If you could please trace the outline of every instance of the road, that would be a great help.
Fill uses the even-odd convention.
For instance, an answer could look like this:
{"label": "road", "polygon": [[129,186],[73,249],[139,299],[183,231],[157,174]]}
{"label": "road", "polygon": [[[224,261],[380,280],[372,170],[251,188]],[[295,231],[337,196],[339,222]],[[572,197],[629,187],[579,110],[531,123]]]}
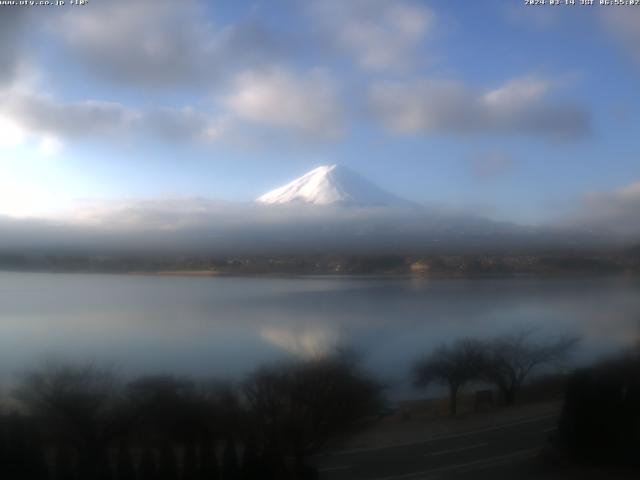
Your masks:
{"label": "road", "polygon": [[[513,478],[514,469],[527,469],[532,458],[538,454],[547,441],[557,422],[557,415],[545,415],[472,431],[433,438],[428,440],[385,447],[338,452],[317,457],[317,462],[320,472],[320,478],[324,480],[432,480],[444,478],[498,478]],[[504,475],[496,475],[502,471]]]}

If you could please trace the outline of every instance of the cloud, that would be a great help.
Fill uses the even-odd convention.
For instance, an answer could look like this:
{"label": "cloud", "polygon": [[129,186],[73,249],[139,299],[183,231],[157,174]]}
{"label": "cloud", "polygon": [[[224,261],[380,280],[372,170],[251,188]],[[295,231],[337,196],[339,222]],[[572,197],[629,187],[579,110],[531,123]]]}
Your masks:
{"label": "cloud", "polygon": [[218,99],[218,108],[214,105],[207,111],[198,110],[193,107],[138,109],[128,107],[120,103],[97,100],[63,101],[53,96],[41,94],[29,88],[15,87],[0,89],[0,147],[14,146],[32,138],[38,145],[40,152],[48,155],[58,152],[65,142],[90,139],[101,141],[126,138],[137,140],[149,139],[170,143],[217,142],[224,141],[246,146],[268,136],[271,140],[283,141],[293,133],[297,141],[326,141],[340,139],[345,133],[343,113],[339,106],[335,84],[325,72],[313,71],[307,74],[296,74],[280,67],[258,72],[249,72],[238,75],[231,91]]}
{"label": "cloud", "polygon": [[325,139],[336,139],[344,134],[342,113],[338,105],[336,85],[325,71],[315,70],[305,75],[297,74],[282,68],[272,68],[267,70],[246,72],[237,76],[231,93],[223,99],[223,103],[233,115],[242,120],[270,127],[278,127],[297,131],[309,137]]}
{"label": "cloud", "polygon": [[[427,207],[402,209],[392,208],[341,208],[310,206],[266,206],[257,204],[224,202],[201,198],[136,199],[116,201],[84,200],[71,210],[46,220],[0,217],[0,250],[12,252],[81,252],[88,255],[135,253],[140,255],[161,254],[215,255],[238,254],[325,254],[329,253],[377,254],[386,253],[400,254],[421,251],[449,251],[456,248],[490,249],[581,245],[585,246],[617,241],[620,235],[640,234],[638,219],[640,184],[621,191],[615,207],[603,207],[604,201],[589,205],[584,210],[589,215],[575,216],[563,222],[562,228],[524,227],[513,224],[495,222],[472,214]],[[6,196],[3,190],[0,194],[0,203],[24,207],[19,198],[25,193],[16,191]],[[280,336],[281,342],[297,345],[302,339]],[[39,192],[35,190],[33,199],[28,193],[27,198],[37,204]]]}
{"label": "cloud", "polygon": [[108,229],[142,231],[149,230],[174,231],[189,227],[205,226],[214,217],[217,221],[224,222],[230,221],[232,214],[230,210],[239,211],[238,205],[234,208],[229,204],[201,198],[170,198],[163,199],[121,200],[114,201],[84,200],[77,202],[69,218],[74,223]]}
{"label": "cloud", "polygon": [[213,46],[209,31],[197,11],[197,2],[186,0],[178,9],[175,2],[162,0],[158,1],[143,0],[134,2],[118,0],[107,2],[100,2],[72,15],[64,15],[59,18],[59,28],[70,49],[89,67],[90,71],[99,73],[114,81],[132,83],[142,86],[173,86],[190,83],[204,77],[208,64],[197,60],[206,58]]}
{"label": "cloud", "polygon": [[615,38],[623,48],[627,49],[629,53],[636,62],[640,62],[640,9],[636,8],[601,8],[600,16],[606,32]]}
{"label": "cloud", "polygon": [[82,138],[93,135],[104,135],[120,131],[125,131],[127,126],[131,124],[135,114],[116,103],[90,101],[71,103],[62,103],[52,97],[34,93],[26,89],[11,88],[0,89],[0,148],[14,147],[26,144],[35,145],[38,152],[45,156],[56,155],[62,148],[65,140]]}
{"label": "cloud", "polygon": [[311,2],[311,12],[314,20],[318,22],[325,41],[352,57],[359,66],[368,70],[381,70],[410,67],[417,59],[416,51],[431,30],[434,23],[434,15],[431,10],[417,2],[401,0],[390,2],[382,0],[325,0]]}
{"label": "cloud", "polygon": [[118,103],[92,100],[73,102],[63,102],[51,96],[37,93],[27,88],[10,87],[5,89],[0,89],[0,126],[5,126],[4,133],[0,133],[0,147],[7,142],[1,141],[4,136],[13,138],[14,144],[23,144],[29,141],[36,145],[38,152],[45,156],[55,155],[62,149],[66,141],[82,140],[88,138],[98,138],[102,139],[129,134],[142,119],[139,113]]}
{"label": "cloud", "polygon": [[181,108],[160,108],[141,114],[138,120],[138,126],[142,132],[165,141],[177,143],[198,141],[215,142],[232,136],[234,126],[225,115],[199,111],[191,107]]}
{"label": "cloud", "polygon": [[50,95],[40,94],[31,89],[13,87],[0,89],[0,116],[0,146],[9,146],[22,143],[28,138],[34,138],[40,145],[40,151],[49,154],[59,151],[64,141],[92,138],[101,140],[126,137],[136,139],[151,138],[156,141],[181,143],[230,141],[244,144],[261,136],[261,129],[280,129],[284,134],[293,132],[303,140],[336,140],[345,134],[343,113],[340,109],[335,84],[323,71],[313,71],[307,75],[293,73],[281,68],[259,72],[249,72],[238,75],[230,93],[219,98],[219,108],[202,111],[188,106],[180,108],[155,108],[147,110],[130,108],[120,103],[95,100],[64,102]]}
{"label": "cloud", "polygon": [[640,235],[640,180],[609,192],[598,192],[589,194],[583,198],[582,204],[570,218],[566,220],[569,224],[591,229],[598,230],[628,237],[636,237]]}
{"label": "cloud", "polygon": [[503,175],[513,168],[514,164],[514,158],[504,152],[494,151],[471,157],[471,165],[474,176],[480,179],[491,179]]}
{"label": "cloud", "polygon": [[391,131],[397,134],[449,134],[462,135],[486,133],[535,135],[558,140],[571,140],[588,134],[591,127],[589,114],[581,106],[571,103],[555,103],[545,98],[553,83],[530,76],[513,80],[496,89],[486,91],[475,89],[456,81],[426,79],[412,82],[377,83],[371,88],[369,97],[371,107],[382,123]]}
{"label": "cloud", "polygon": [[307,253],[334,251],[374,252],[391,246],[395,252],[432,245],[437,248],[443,239],[458,239],[445,242],[449,246],[456,242],[468,242],[470,237],[483,236],[500,228],[495,223],[466,215],[446,214],[427,209],[361,208],[340,208],[309,206],[267,206],[254,204],[224,202],[201,198],[159,198],[161,199],[103,200],[83,200],[72,208],[42,223],[32,217],[30,222],[14,222],[4,229],[0,242],[0,248],[21,250],[25,244],[34,248],[62,248],[96,252],[119,250],[146,252],[159,251],[174,252],[178,251],[227,253],[232,252],[264,253],[268,252]]}
{"label": "cloud", "polygon": [[[0,119],[5,133],[0,133],[0,147],[30,142],[44,155],[54,155],[68,142],[89,138],[111,141],[115,136],[141,140],[148,138],[170,142],[218,142],[223,140],[243,146],[261,142],[262,137],[273,139],[294,132],[313,139],[338,138],[344,131],[338,104],[335,84],[326,73],[295,74],[284,69],[269,68],[273,63],[291,50],[283,39],[283,30],[273,31],[252,10],[222,24],[211,16],[207,2],[200,0],[184,0],[178,8],[173,0],[111,0],[74,11],[72,15],[55,8],[45,20],[33,21],[28,9],[4,8],[0,21]],[[66,64],[80,63],[91,77],[136,88],[168,88],[191,95],[195,104],[207,106],[197,109],[190,106],[161,106],[143,109],[107,97],[110,101],[82,98],[63,101],[48,91],[41,72],[27,79],[21,38],[27,34],[45,36],[53,50],[60,48]],[[250,103],[257,93],[260,104]]]}
{"label": "cloud", "polygon": [[27,8],[21,8],[3,7],[0,16],[0,66],[0,86],[10,83],[15,79],[24,63],[24,56],[25,51],[23,39],[27,32],[29,25],[30,16]]}
{"label": "cloud", "polygon": [[224,117],[210,112],[200,112],[190,107],[178,108],[157,108],[146,111],[130,108],[120,103],[95,100],[64,102],[52,96],[40,94],[28,89],[11,87],[0,91],[0,146],[9,146],[23,143],[30,138],[35,140],[41,153],[48,155],[57,153],[67,141],[88,139],[139,138],[149,137],[167,142],[217,141],[226,136],[229,129]]}
{"label": "cloud", "polygon": [[165,88],[196,86],[210,88],[236,68],[259,64],[264,60],[271,61],[284,47],[278,36],[255,18],[239,21],[232,25],[220,27],[207,20],[208,16],[206,2],[195,0],[182,0],[178,6],[174,0],[111,0],[107,2],[99,2],[72,15],[59,15],[52,30],[60,33],[68,48],[87,68],[89,72],[115,82],[141,87],[161,87]]}
{"label": "cloud", "polygon": [[28,90],[9,90],[0,101],[0,111],[30,134],[50,135],[56,135],[66,138],[80,138],[87,135],[113,133],[130,127],[138,114],[118,103],[91,100],[67,103],[61,102],[50,96],[34,93]]}
{"label": "cloud", "polygon": [[289,206],[285,205],[275,207],[252,203],[234,203],[197,197],[193,198],[159,198],[110,201],[98,200],[85,200],[77,202],[68,219],[79,224],[96,226],[109,229],[129,229],[135,231],[158,230],[175,231],[185,228],[197,228],[211,226],[219,232],[238,229],[270,228],[287,230],[291,227],[304,229],[304,227],[313,225],[330,230],[333,224],[339,227],[363,219],[372,225],[397,215],[402,223],[408,214],[412,219],[416,212],[409,210],[405,212],[380,208],[355,208],[347,209],[328,207],[324,208],[304,205]]}

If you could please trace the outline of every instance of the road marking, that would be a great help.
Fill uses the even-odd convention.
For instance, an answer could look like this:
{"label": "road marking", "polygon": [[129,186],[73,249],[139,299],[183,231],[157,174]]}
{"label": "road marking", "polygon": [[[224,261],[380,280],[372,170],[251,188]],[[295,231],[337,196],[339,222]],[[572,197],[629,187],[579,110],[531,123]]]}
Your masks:
{"label": "road marking", "polygon": [[376,477],[368,480],[399,480],[410,479],[414,477],[423,477],[426,475],[437,474],[454,471],[471,471],[495,466],[507,463],[512,460],[530,458],[541,450],[538,448],[530,448],[494,457],[467,462],[460,464],[415,472],[400,475],[383,477]]}
{"label": "road marking", "polygon": [[339,466],[322,468],[317,471],[324,472],[329,472],[333,471],[346,470],[351,468],[350,464],[346,466]]}
{"label": "road marking", "polygon": [[556,431],[558,428],[554,426],[554,427],[547,429],[543,430],[543,433],[550,433]]}
{"label": "road marking", "polygon": [[477,444],[463,447],[445,450],[438,451],[430,453],[424,454],[425,457],[429,457],[442,455],[461,452],[486,446],[489,444],[487,443],[480,443],[482,444]]}
{"label": "road marking", "polygon": [[533,423],[553,418],[557,418],[558,414],[555,413],[529,419],[473,430],[447,435],[438,436],[427,439],[415,441],[393,444],[376,447],[360,448],[331,452],[318,455],[318,457],[347,455],[357,453],[363,453],[411,446],[425,444],[438,441],[459,438],[472,435],[489,432],[526,424]]}

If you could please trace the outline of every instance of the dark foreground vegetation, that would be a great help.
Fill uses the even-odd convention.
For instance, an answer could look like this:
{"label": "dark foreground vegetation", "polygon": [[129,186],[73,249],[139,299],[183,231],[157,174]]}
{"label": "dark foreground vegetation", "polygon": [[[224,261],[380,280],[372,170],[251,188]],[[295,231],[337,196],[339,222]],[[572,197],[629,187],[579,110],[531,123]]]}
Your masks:
{"label": "dark foreground vegetation", "polygon": [[301,479],[316,478],[316,472],[305,463],[309,456],[333,440],[362,426],[379,408],[379,386],[355,369],[354,364],[340,357],[302,363],[261,368],[238,386],[217,383],[203,384],[171,376],[142,377],[123,385],[112,372],[91,366],[48,366],[29,373],[15,392],[20,411],[2,416],[0,424],[0,477],[7,480],[170,479],[246,480],[253,479]]}
{"label": "dark foreground vegetation", "polygon": [[[313,455],[338,444],[344,438],[376,420],[384,409],[380,384],[361,371],[350,355],[335,355],[327,358],[261,367],[239,383],[203,382],[168,375],[147,376],[125,381],[110,370],[90,365],[46,364],[23,375],[0,415],[0,478],[10,480],[253,480],[297,480],[318,478],[318,472],[309,464]],[[551,464],[582,468],[640,468],[640,351],[635,352],[568,373],[551,375],[553,390],[564,389],[564,403],[556,433],[546,449]],[[485,390],[476,390],[476,400],[490,400],[494,409],[493,394],[498,393],[500,405],[511,406],[519,400],[523,391],[531,398],[536,381],[524,386],[532,371],[544,365],[557,367],[577,343],[575,336],[541,339],[530,329],[486,340],[464,339],[442,346],[416,363],[413,375],[420,386],[436,380],[449,387],[451,415],[456,413],[458,393],[466,386],[481,385]]]}
{"label": "dark foreground vegetation", "polygon": [[591,367],[576,371],[571,377],[566,389],[566,393],[557,436],[557,448],[572,461],[592,465],[616,466],[640,468],[640,352],[636,351],[617,358],[608,360]]}

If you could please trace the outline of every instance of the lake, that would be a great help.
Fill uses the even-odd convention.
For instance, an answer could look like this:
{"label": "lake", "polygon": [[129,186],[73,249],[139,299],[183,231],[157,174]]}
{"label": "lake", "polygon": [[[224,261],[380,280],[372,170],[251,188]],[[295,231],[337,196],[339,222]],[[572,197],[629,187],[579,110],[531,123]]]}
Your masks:
{"label": "lake", "polygon": [[44,358],[78,359],[106,363],[131,374],[160,372],[237,378],[262,363],[292,356],[318,355],[340,346],[357,349],[365,366],[393,385],[398,395],[410,394],[408,373],[413,360],[444,342],[463,336],[485,337],[527,326],[538,326],[541,337],[564,333],[579,333],[583,339],[574,360],[582,363],[636,343],[640,332],[640,279],[634,277],[526,278],[388,278],[332,277],[271,278],[229,277],[193,278],[124,275],[12,273],[0,271],[0,372],[3,381]]}

